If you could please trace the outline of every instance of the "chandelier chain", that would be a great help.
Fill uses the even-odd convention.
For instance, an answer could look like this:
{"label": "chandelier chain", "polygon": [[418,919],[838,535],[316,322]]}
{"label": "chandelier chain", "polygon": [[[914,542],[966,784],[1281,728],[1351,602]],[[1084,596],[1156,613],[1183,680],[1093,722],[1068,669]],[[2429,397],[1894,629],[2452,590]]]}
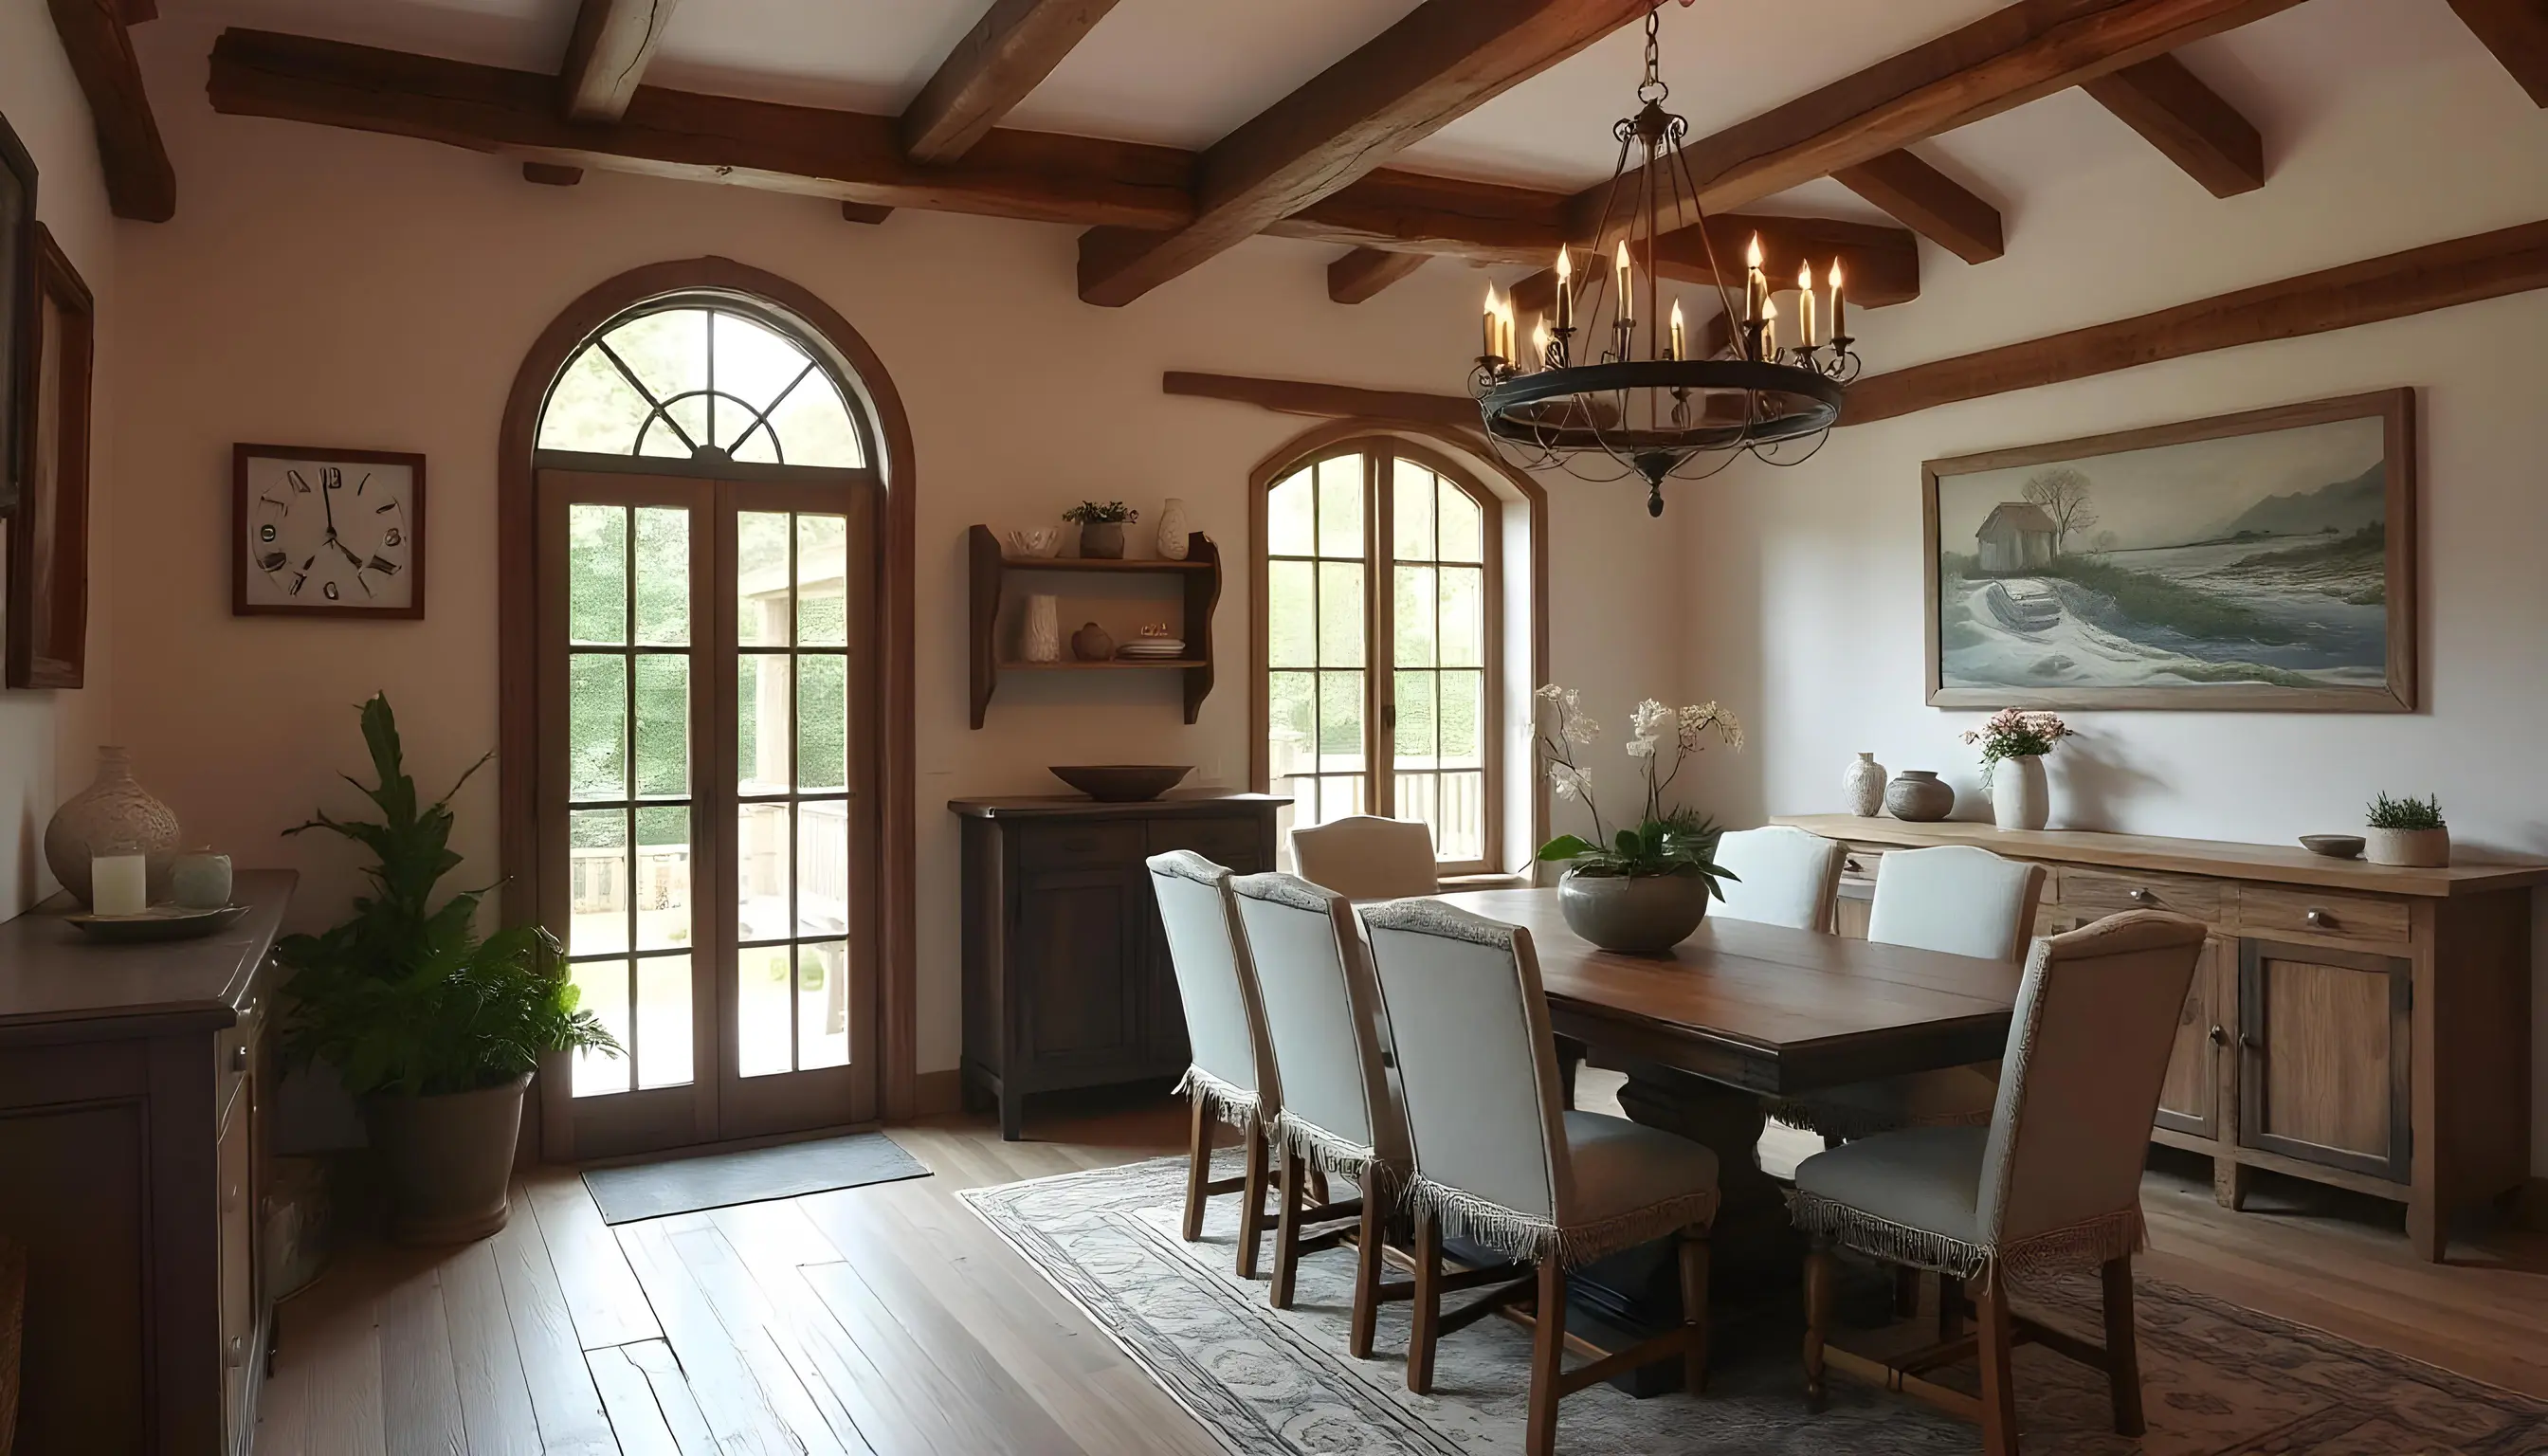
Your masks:
{"label": "chandelier chain", "polygon": [[1657,0],[1650,8],[1645,24],[1645,74],[1636,94],[1641,102],[1660,103],[1670,96],[1669,86],[1661,80],[1659,35],[1662,0]]}

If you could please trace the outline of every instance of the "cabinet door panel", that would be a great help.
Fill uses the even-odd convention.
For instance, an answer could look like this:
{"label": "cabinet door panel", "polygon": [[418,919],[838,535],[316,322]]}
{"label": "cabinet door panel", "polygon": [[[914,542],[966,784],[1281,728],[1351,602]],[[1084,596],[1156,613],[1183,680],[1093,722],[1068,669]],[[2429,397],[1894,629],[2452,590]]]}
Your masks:
{"label": "cabinet door panel", "polygon": [[2250,941],[2241,944],[2239,1141],[2246,1145],[2399,1181],[2406,1181],[2411,1165],[2409,994],[2411,961],[2321,948]]}
{"label": "cabinet door panel", "polygon": [[1018,1042],[1030,1066],[1119,1059],[1134,1052],[1138,1034],[1139,967],[1147,889],[1138,870],[1029,874],[1021,890],[1014,951],[1020,996]]}
{"label": "cabinet door panel", "polygon": [[2230,968],[2234,965],[2235,943],[2218,938],[2208,941],[2181,1014],[2156,1118],[2157,1126],[2207,1138],[2220,1136],[2222,1043],[2227,1041],[2224,1008]]}

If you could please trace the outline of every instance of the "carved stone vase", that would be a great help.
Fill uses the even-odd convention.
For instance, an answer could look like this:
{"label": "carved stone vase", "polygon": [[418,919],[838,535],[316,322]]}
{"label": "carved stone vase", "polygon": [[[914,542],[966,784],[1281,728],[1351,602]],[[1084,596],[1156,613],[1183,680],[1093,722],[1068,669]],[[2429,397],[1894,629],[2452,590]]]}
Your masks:
{"label": "carved stone vase", "polygon": [[1157,524],[1156,550],[1161,560],[1182,561],[1188,556],[1190,531],[1189,516],[1185,502],[1180,498],[1168,498],[1163,504]]}
{"label": "carved stone vase", "polygon": [[96,854],[140,852],[147,858],[148,898],[155,903],[168,898],[173,862],[179,850],[180,826],[176,813],[142,787],[133,775],[129,751],[121,747],[100,747],[96,781],[60,805],[46,827],[43,844],[46,863],[56,879],[85,907],[91,903],[91,860]]}
{"label": "carved stone vase", "polygon": [[1874,817],[1882,811],[1887,770],[1876,762],[1872,753],[1862,752],[1844,774],[1844,796],[1850,812],[1863,817]]}

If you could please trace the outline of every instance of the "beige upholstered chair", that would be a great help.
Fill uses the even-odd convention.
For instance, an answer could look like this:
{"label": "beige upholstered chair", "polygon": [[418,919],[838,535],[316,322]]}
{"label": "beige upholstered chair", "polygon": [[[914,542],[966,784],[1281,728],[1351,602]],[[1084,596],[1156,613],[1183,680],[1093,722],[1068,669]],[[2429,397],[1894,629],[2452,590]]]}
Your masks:
{"label": "beige upholstered chair", "polygon": [[1354,900],[1372,900],[1435,894],[1438,888],[1435,852],[1429,827],[1422,823],[1356,814],[1324,824],[1294,829],[1290,839],[1297,872],[1305,879]]}
{"label": "beige upholstered chair", "polygon": [[[2106,1342],[2102,1350],[2066,1336],[2046,1338],[2050,1348],[2102,1365],[2108,1374],[2117,1432],[2138,1437],[2142,1427],[2132,1307],[2131,1259],[2143,1233],[2138,1196],[2148,1135],[2182,1008],[2207,933],[2193,919],[2136,910],[2035,944],[2018,999],[1989,1126],[1921,1128],[1873,1136],[1809,1157],[1797,1168],[1793,1220],[1808,1236],[1806,1368],[1809,1398],[1821,1400],[1827,1362],[1884,1378],[1870,1363],[1826,1350],[1836,1246],[1972,1283],[1978,1310],[1984,1448],[1992,1456],[2016,1456],[2018,1441],[2009,1360],[2012,1341],[2041,1329],[2009,1313],[2007,1276],[2098,1266],[2104,1281]],[[1961,1355],[1961,1340],[1894,1359],[1894,1370],[1914,1373]]]}
{"label": "beige upholstered chair", "polygon": [[[1247,875],[1232,882],[1257,977],[1271,1049],[1286,1095],[1273,1131],[1281,1166],[1271,1304],[1291,1307],[1298,1258],[1355,1236],[1358,1259],[1349,1347],[1356,1359],[1370,1357],[1379,1303],[1410,1294],[1409,1284],[1383,1285],[1385,1224],[1410,1173],[1405,1117],[1389,1081],[1378,1031],[1379,995],[1364,943],[1346,898],[1289,873]],[[1321,1192],[1304,1197],[1305,1166],[1359,1186],[1358,1199],[1326,1204]],[[1352,1220],[1313,1234],[1304,1226]]]}
{"label": "beige upholstered chair", "polygon": [[[1192,1105],[1188,1183],[1182,1229],[1186,1241],[1199,1240],[1208,1197],[1234,1191],[1242,1194],[1236,1269],[1244,1277],[1254,1278],[1260,1249],[1271,1127],[1281,1110],[1280,1088],[1229,870],[1195,853],[1178,851],[1151,857],[1147,864],[1183,1007],[1193,1061],[1179,1086]],[[1210,1179],[1214,1119],[1238,1128],[1245,1146],[1244,1173],[1236,1180]]]}
{"label": "beige upholstered chair", "polygon": [[1719,839],[1714,860],[1734,876],[1719,883],[1722,899],[1710,912],[1736,919],[1813,931],[1830,931],[1845,853],[1842,844],[1794,827],[1773,826],[1725,833]]}
{"label": "beige upholstered chair", "polygon": [[[1539,967],[1528,932],[1428,899],[1402,899],[1362,909],[1407,1116],[1412,1167],[1410,1195],[1416,1221],[1414,1313],[1408,1359],[1409,1389],[1429,1391],[1436,1338],[1511,1303],[1533,1301],[1534,1345],[1525,1449],[1534,1456],[1552,1452],[1559,1400],[1598,1378],[1678,1355],[1692,1393],[1702,1387],[1706,1362],[1708,1230],[1718,1202],[1716,1157],[1700,1144],[1618,1118],[1564,1110]],[[1613,1252],[1667,1236],[1678,1236],[1684,1322],[1615,1357],[1569,1373],[1563,1366],[1568,1270]],[[1447,1234],[1516,1261],[1501,1268],[1443,1276],[1440,1245]],[[1525,1263],[1537,1270],[1445,1317],[1441,1294],[1511,1275]]]}

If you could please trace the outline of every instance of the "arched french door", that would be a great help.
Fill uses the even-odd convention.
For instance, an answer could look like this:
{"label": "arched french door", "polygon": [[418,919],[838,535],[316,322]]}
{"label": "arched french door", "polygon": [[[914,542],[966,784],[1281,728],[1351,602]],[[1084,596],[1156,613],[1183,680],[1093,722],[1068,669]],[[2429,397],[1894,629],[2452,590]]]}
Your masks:
{"label": "arched french door", "polygon": [[528,910],[563,939],[581,996],[628,1048],[621,1058],[583,1055],[548,1070],[542,1102],[548,1155],[590,1158],[864,1122],[882,1111],[888,936],[887,450],[864,383],[818,330],[771,299],[733,288],[684,287],[638,299],[586,332],[545,390],[531,446],[530,755]]}

